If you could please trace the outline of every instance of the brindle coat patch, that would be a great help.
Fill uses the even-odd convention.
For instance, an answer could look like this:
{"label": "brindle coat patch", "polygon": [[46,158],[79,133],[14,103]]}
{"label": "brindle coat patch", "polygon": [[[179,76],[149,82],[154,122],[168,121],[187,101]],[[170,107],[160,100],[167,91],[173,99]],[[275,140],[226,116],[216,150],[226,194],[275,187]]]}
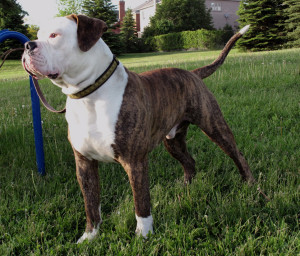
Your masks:
{"label": "brindle coat patch", "polygon": [[[233,159],[240,171],[243,178],[251,182],[255,181],[249,167],[242,155],[238,150],[232,133],[224,119],[218,104],[215,98],[198,76],[191,72],[174,68],[166,68],[147,72],[140,74],[127,71],[128,75],[128,83],[125,90],[115,133],[116,133],[115,144],[112,146],[115,153],[115,160],[122,164],[128,175],[131,183],[135,202],[136,214],[141,217],[146,217],[150,215],[150,201],[147,156],[150,151],[163,140],[167,149],[173,157],[180,161],[184,169],[185,182],[190,182],[195,173],[195,161],[187,151],[185,140],[187,129],[189,124],[194,124],[200,127],[205,134],[218,145]],[[169,140],[165,137],[171,129],[179,123],[179,126],[175,138]]]}

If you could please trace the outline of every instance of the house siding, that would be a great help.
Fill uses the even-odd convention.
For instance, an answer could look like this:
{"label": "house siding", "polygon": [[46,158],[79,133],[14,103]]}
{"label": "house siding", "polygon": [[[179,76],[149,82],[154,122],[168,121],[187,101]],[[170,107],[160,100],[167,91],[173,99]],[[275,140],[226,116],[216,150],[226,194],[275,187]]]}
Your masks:
{"label": "house siding", "polygon": [[154,4],[152,5],[147,7],[140,10],[140,32],[144,33],[143,32],[145,27],[149,25],[150,23],[150,19],[153,15],[154,16],[156,9]]}
{"label": "house siding", "polygon": [[[206,0],[205,3],[207,8],[211,10],[212,21],[214,28],[218,29],[223,28],[227,23],[231,26],[236,30],[239,25],[237,19],[240,17],[235,13],[239,10],[240,0]],[[150,0],[139,6],[133,9],[133,12],[140,14],[140,33],[143,33],[145,27],[149,25],[151,17],[155,14],[156,8],[156,2],[161,2],[156,0]]]}
{"label": "house siding", "polygon": [[214,28],[218,29],[222,28],[227,24],[231,25],[235,30],[237,29],[239,25],[237,19],[238,21],[239,16],[237,14],[238,8],[239,10],[240,1],[234,1],[206,0],[205,3],[207,8],[211,10],[211,14]]}

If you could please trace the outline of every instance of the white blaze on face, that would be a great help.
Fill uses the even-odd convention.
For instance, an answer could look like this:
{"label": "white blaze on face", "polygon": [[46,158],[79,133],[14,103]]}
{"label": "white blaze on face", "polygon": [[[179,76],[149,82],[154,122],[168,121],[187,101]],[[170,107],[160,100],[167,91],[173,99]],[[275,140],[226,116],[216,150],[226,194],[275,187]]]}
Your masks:
{"label": "white blaze on face", "polygon": [[38,33],[38,39],[34,41],[37,46],[31,51],[25,51],[23,57],[23,61],[25,69],[40,79],[45,77],[54,78],[61,77],[70,64],[74,59],[69,57],[74,53],[74,49],[76,49],[77,43],[77,36],[76,38],[77,27],[76,23],[64,17],[60,17],[54,19],[41,27]]}

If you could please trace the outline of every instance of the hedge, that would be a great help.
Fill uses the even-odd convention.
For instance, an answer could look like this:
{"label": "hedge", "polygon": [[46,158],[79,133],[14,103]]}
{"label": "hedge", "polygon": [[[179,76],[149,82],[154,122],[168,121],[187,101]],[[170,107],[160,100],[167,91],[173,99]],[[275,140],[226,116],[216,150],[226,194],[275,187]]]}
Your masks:
{"label": "hedge", "polygon": [[185,31],[156,36],[153,39],[152,43],[157,51],[167,51],[187,49],[215,49],[219,47],[224,44],[223,39],[223,31],[217,30],[210,31],[210,30],[201,29],[196,31]]}

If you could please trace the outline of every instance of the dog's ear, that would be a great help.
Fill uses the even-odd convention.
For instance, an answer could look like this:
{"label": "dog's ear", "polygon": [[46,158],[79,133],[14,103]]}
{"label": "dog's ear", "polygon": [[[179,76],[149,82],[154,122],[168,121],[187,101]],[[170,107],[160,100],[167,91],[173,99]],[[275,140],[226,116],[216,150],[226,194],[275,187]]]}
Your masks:
{"label": "dog's ear", "polygon": [[107,31],[107,26],[105,22],[99,19],[91,18],[87,16],[83,15],[79,15],[73,14],[65,17],[74,20],[77,24],[77,34],[79,49],[85,52],[89,50],[89,49],[93,47],[103,34],[103,33]]}

